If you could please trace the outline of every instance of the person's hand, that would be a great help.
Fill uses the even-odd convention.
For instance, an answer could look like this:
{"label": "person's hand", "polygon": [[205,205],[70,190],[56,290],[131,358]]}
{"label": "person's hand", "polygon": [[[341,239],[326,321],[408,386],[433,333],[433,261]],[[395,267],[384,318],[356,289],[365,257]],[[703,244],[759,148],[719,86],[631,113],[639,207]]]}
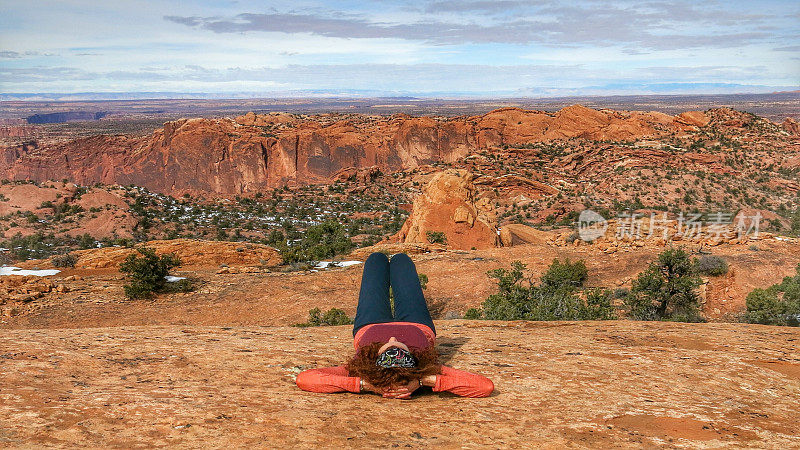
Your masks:
{"label": "person's hand", "polygon": [[382,394],[384,398],[405,399],[409,399],[414,391],[416,391],[422,384],[419,379],[412,379],[406,384],[397,386],[393,386],[386,390]]}
{"label": "person's hand", "polygon": [[361,385],[361,391],[364,392],[371,392],[381,394],[384,392],[374,386],[369,382],[363,379],[362,378]]}

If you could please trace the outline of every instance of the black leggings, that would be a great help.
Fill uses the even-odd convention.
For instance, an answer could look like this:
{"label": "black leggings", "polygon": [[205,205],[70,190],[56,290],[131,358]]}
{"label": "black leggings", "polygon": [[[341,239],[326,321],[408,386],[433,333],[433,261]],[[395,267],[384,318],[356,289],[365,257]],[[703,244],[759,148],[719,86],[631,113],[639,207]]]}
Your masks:
{"label": "black leggings", "polygon": [[[404,253],[394,255],[391,260],[383,253],[372,253],[364,265],[356,315],[354,321],[353,335],[362,327],[369,324],[393,322],[410,322],[423,324],[429,327],[435,333],[435,328],[422,291],[415,266],[411,259]],[[389,299],[389,291],[390,285],[394,296],[395,313],[393,318]]]}

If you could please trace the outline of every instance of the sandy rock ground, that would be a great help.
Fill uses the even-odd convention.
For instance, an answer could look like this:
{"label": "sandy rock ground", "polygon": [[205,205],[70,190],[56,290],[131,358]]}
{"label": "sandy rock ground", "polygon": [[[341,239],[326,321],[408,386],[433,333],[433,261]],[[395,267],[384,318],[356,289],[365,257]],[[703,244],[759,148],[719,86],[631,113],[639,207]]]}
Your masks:
{"label": "sandy rock ground", "polygon": [[[215,326],[290,325],[306,321],[311,308],[342,308],[350,317],[354,316],[362,269],[361,265],[316,272],[266,273],[259,270],[251,273],[220,273],[217,265],[178,268],[174,274],[196,278],[198,287],[195,292],[163,295],[152,301],[127,301],[124,296],[122,276],[113,268],[95,269],[67,269],[51,279],[54,284],[65,286],[29,303],[0,305],[0,328],[64,328],[136,325],[211,325]],[[544,245],[522,245],[513,247],[472,251],[437,251],[425,254],[412,254],[419,272],[428,275],[429,281],[425,295],[440,318],[458,317],[469,308],[479,306],[486,297],[496,291],[496,283],[486,275],[487,270],[510,266],[512,261],[519,260],[528,265],[527,273],[537,280],[554,258],[586,261],[589,272],[588,286],[625,286],[654,259],[663,247],[634,247],[608,255],[591,246],[563,247]],[[744,309],[745,296],[754,288],[770,286],[793,274],[800,259],[796,244],[765,239],[758,244],[759,251],[747,247],[722,245],[713,248],[714,254],[722,256],[730,263],[729,273],[721,277],[707,277],[700,291],[705,298],[704,311],[710,320],[731,321]],[[365,259],[367,255],[362,251],[354,259]]]}
{"label": "sandy rock ground", "polygon": [[544,446],[578,448],[644,447],[699,448],[741,447],[788,448],[800,446],[796,425],[800,420],[800,330],[752,325],[619,322],[493,323],[495,322],[438,321],[438,347],[446,364],[483,373],[495,382],[496,392],[489,398],[467,399],[424,391],[408,401],[382,399],[374,395],[305,393],[294,386],[294,377],[303,369],[337,364],[353,352],[350,327],[293,328],[289,327],[132,327],[50,330],[11,330],[0,335],[0,446],[7,447],[287,447],[427,447],[456,448]]}

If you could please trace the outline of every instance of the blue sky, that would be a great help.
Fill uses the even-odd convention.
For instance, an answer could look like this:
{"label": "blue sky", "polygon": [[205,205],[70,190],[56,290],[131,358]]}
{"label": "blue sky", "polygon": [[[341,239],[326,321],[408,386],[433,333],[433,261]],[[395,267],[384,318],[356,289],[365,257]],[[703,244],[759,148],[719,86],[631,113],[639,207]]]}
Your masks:
{"label": "blue sky", "polygon": [[0,93],[163,92],[299,95],[533,96],[761,92],[798,89],[800,85],[800,3],[793,1],[594,1],[441,0],[423,1],[206,1],[184,2],[145,1],[0,1]]}

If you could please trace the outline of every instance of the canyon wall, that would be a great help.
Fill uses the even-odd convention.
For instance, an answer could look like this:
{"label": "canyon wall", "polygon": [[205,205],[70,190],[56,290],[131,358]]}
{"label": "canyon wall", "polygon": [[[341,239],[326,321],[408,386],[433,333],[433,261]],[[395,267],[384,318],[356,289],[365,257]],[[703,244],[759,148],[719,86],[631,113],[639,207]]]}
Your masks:
{"label": "canyon wall", "polygon": [[146,137],[115,136],[101,135],[42,147],[33,142],[0,149],[0,178],[37,181],[66,179],[79,184],[135,184],[160,193],[206,192],[226,194],[246,193],[287,185],[329,182],[343,169],[375,166],[383,170],[398,170],[438,161],[453,162],[471,153],[496,147],[571,138],[626,140],[672,131],[686,126],[685,121],[660,113],[652,113],[594,110],[576,105],[551,113],[510,108],[499,109],[481,116],[440,119],[430,117],[341,115],[300,116],[285,114],[256,115],[252,113],[233,119],[184,119],[166,123],[163,128]]}

